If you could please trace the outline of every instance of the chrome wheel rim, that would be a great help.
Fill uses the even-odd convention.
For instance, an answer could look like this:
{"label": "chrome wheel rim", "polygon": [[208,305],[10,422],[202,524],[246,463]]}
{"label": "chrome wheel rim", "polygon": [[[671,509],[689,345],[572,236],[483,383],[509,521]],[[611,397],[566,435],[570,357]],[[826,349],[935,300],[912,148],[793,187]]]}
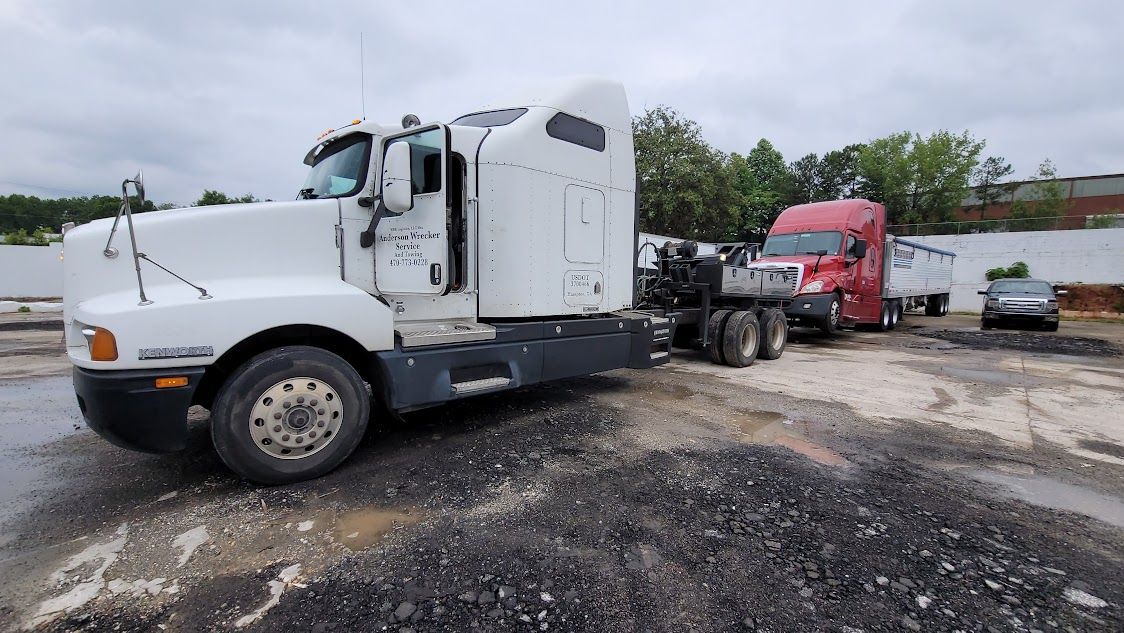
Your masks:
{"label": "chrome wheel rim", "polygon": [[250,435],[258,449],[272,457],[280,459],[302,459],[318,453],[329,445],[335,438],[343,421],[343,405],[337,391],[329,384],[321,379],[308,377],[295,377],[278,382],[259,395],[250,413],[248,421]]}
{"label": "chrome wheel rim", "polygon": [[756,355],[758,346],[758,340],[757,331],[754,327],[747,325],[743,330],[741,338],[741,349],[743,356],[750,357]]}
{"label": "chrome wheel rim", "polygon": [[883,327],[888,327],[891,319],[890,315],[890,311],[888,308],[884,308],[882,312],[882,321]]}
{"label": "chrome wheel rim", "polygon": [[779,320],[774,320],[770,327],[769,334],[770,346],[774,349],[779,349],[784,345],[785,333],[785,328],[783,323]]}
{"label": "chrome wheel rim", "polygon": [[832,328],[838,325],[840,311],[840,307],[838,301],[833,301],[830,307],[829,312],[829,317]]}

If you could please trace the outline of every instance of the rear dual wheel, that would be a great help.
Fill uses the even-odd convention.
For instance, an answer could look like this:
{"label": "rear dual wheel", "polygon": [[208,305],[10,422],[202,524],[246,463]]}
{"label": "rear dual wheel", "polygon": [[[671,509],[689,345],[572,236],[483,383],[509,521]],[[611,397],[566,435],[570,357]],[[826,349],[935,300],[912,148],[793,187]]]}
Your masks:
{"label": "rear dual wheel", "polygon": [[768,308],[761,313],[760,322],[760,346],[758,352],[758,357],[767,360],[775,360],[781,356],[787,344],[788,330],[788,320],[783,311],[775,308]]}

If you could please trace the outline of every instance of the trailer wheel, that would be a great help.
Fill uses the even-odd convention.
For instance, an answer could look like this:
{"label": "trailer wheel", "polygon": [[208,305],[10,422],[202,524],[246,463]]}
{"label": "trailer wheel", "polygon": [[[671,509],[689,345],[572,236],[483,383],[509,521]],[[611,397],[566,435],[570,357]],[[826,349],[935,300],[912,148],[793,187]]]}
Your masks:
{"label": "trailer wheel", "polygon": [[333,470],[354,451],[365,431],[370,413],[370,399],[362,378],[351,365],[337,355],[322,349],[308,346],[293,346],[273,349],[253,357],[234,372],[220,390],[212,410],[212,439],[220,458],[231,470],[248,480],[269,485],[283,484],[314,478]]}
{"label": "trailer wheel", "polygon": [[788,331],[788,323],[787,318],[783,311],[775,308],[768,308],[763,311],[760,320],[761,340],[758,352],[758,357],[767,360],[775,360],[781,356],[787,343]]}
{"label": "trailer wheel", "polygon": [[724,356],[726,365],[740,368],[750,366],[756,358],[760,345],[760,325],[755,314],[748,311],[737,311],[729,318],[724,328],[722,338]]}
{"label": "trailer wheel", "polygon": [[949,313],[950,301],[950,297],[948,294],[940,295],[940,311],[939,316],[944,316]]}
{"label": "trailer wheel", "polygon": [[892,320],[890,302],[884,300],[881,305],[881,309],[879,321],[876,327],[877,331],[889,331],[892,327]]}
{"label": "trailer wheel", "polygon": [[708,352],[713,363],[720,364],[725,364],[725,359],[723,349],[723,331],[732,312],[731,310],[717,310],[711,316],[708,322]]}
{"label": "trailer wheel", "polygon": [[942,308],[943,304],[942,299],[943,295],[927,295],[925,302],[925,315],[935,317],[942,316]]}

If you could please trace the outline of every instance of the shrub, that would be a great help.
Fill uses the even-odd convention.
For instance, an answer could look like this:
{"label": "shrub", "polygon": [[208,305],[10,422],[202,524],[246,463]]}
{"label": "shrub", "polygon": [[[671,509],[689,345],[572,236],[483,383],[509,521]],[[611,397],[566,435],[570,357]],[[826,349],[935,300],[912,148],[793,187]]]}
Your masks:
{"label": "shrub", "polygon": [[1019,261],[1013,263],[1010,267],[998,267],[990,269],[986,272],[986,279],[989,281],[1005,278],[1026,278],[1030,277],[1029,268],[1025,262]]}
{"label": "shrub", "polygon": [[17,312],[22,313],[30,313],[31,311],[30,307],[28,306],[20,306],[17,311]]}

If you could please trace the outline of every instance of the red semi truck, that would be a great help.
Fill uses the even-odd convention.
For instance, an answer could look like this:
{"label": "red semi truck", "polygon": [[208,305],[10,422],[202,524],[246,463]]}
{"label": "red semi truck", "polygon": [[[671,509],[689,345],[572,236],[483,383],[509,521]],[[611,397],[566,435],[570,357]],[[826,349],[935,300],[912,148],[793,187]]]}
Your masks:
{"label": "red semi truck", "polygon": [[817,327],[829,334],[844,326],[866,326],[884,331],[894,328],[906,310],[923,307],[928,316],[947,315],[954,253],[894,237],[886,233],[886,213],[883,205],[862,199],[852,199],[791,206],[780,214],[770,230],[759,259],[750,264],[751,268],[778,269],[795,272],[794,301],[784,310],[790,321],[796,324]]}

